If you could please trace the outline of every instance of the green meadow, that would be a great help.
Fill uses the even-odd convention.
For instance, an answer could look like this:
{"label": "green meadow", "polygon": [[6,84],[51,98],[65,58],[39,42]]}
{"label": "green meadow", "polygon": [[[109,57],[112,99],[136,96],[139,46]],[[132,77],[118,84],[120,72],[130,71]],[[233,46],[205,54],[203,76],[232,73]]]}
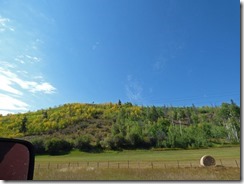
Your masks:
{"label": "green meadow", "polygon": [[[165,150],[161,151],[143,150],[106,151],[101,153],[91,153],[81,152],[77,150],[73,151],[69,154],[65,155],[55,156],[44,155],[36,157],[34,180],[240,180],[240,147],[234,146],[236,147],[213,148],[205,149],[183,150]],[[200,167],[200,158],[204,155],[210,155],[215,158],[217,166],[208,168]]]}
{"label": "green meadow", "polygon": [[77,150],[73,151],[69,154],[65,155],[55,156],[46,155],[36,156],[36,163],[49,162],[68,162],[91,161],[129,161],[127,160],[134,161],[173,161],[180,160],[178,161],[188,160],[190,161],[200,159],[204,155],[212,155],[216,159],[221,159],[225,160],[234,159],[240,159],[240,149],[239,145],[234,147],[214,148],[203,149],[181,150],[167,150],[163,151],[143,150],[135,150],[113,151],[107,151],[100,153],[95,153],[81,152]]}

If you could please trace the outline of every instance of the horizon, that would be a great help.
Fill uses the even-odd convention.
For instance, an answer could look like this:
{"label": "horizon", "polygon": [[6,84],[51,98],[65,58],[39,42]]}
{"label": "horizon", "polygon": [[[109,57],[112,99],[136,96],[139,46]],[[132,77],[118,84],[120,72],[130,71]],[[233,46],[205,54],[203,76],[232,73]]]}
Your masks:
{"label": "horizon", "polygon": [[[0,115],[5,116],[14,115],[30,113],[34,113],[39,111],[46,110],[54,109],[67,105],[74,105],[78,104],[85,105],[109,105],[110,103],[114,105],[117,104],[118,104],[118,102],[116,103],[111,102],[97,103],[93,103],[72,102],[74,103],[70,102],[69,103],[61,104],[48,107],[39,109],[31,110],[24,112],[13,113],[1,114],[0,112]],[[131,103],[133,107],[134,106],[149,108],[153,107],[160,108],[192,108],[190,107],[199,108],[203,108],[207,107],[211,108],[215,108],[222,107],[220,106],[224,103],[230,104],[232,103],[231,99],[230,102],[222,102],[221,104],[217,105],[212,105],[214,104],[208,105],[198,106],[194,104],[187,106],[181,106],[163,105],[156,106],[154,105],[142,105],[134,104],[130,102],[121,102],[122,105],[124,105],[128,103]],[[240,107],[234,100],[233,103]]]}

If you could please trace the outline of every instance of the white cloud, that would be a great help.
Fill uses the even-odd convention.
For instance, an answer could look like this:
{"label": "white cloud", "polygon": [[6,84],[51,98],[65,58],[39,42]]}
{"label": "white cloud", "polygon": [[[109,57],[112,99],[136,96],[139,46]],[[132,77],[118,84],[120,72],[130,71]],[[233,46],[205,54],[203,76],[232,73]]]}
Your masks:
{"label": "white cloud", "polygon": [[22,95],[22,92],[10,86],[13,84],[11,80],[10,80],[6,77],[2,75],[0,75],[0,82],[1,80],[0,90],[4,90],[3,91],[11,93],[17,95]]}
{"label": "white cloud", "polygon": [[21,59],[17,58],[16,58],[13,60],[17,61],[22,64],[25,64],[25,61]]}
{"label": "white cloud", "polygon": [[5,26],[6,22],[9,22],[9,19],[5,18],[0,18],[0,24],[3,26]]}
{"label": "white cloud", "polygon": [[22,92],[18,90],[11,86],[12,84],[13,86],[13,82],[12,79],[15,78],[15,75],[8,71],[4,71],[4,69],[0,67],[0,82],[1,80],[0,90],[4,90],[3,91],[11,93],[17,95],[22,95]]}
{"label": "white cloud", "polygon": [[36,80],[40,80],[44,81],[44,77],[41,75],[36,75],[38,76],[34,76],[35,81]]}
{"label": "white cloud", "polygon": [[0,24],[2,27],[6,26],[6,23],[10,21],[8,18],[0,18]]}
{"label": "white cloud", "polygon": [[[45,80],[45,76],[43,76],[39,70],[39,65],[42,61],[43,54],[41,50],[42,46],[45,42],[40,38],[40,34],[32,30],[26,30],[25,22],[20,22],[13,26],[16,20],[13,21],[6,17],[5,18],[0,16],[0,36],[1,34],[0,46],[3,50],[0,56],[0,114],[16,113],[21,112],[25,112],[32,109],[33,105],[38,106],[38,101],[37,103],[36,98],[41,99],[38,97],[45,98],[47,97],[41,94],[51,94],[56,92],[56,88],[51,84]],[[5,42],[10,44],[5,45]],[[10,34],[10,32],[14,32]],[[23,37],[25,38],[23,41]]]}
{"label": "white cloud", "polygon": [[[32,56],[31,56],[27,54],[25,55],[20,55],[13,59],[16,61],[22,64],[26,64],[30,63],[33,64],[37,63],[41,61],[41,58],[40,57]],[[37,50],[37,47],[35,47],[35,50]]]}
{"label": "white cloud", "polygon": [[38,83],[33,82],[32,85],[32,87],[30,91],[35,93],[36,92],[43,92],[47,94],[51,94],[55,92],[56,88],[55,88],[50,84],[46,82],[38,84]]}
{"label": "white cloud", "polygon": [[3,113],[4,111],[10,113],[8,112],[19,111],[27,111],[29,106],[29,105],[22,101],[16,98],[14,98],[8,95],[0,94],[0,114],[2,110]]}
{"label": "white cloud", "polygon": [[13,111],[9,111],[3,110],[0,109],[0,114],[2,115],[13,114]]}
{"label": "white cloud", "polygon": [[34,63],[42,61],[40,60],[42,59],[34,56],[26,55],[25,55],[26,59],[27,58],[30,63]]}
{"label": "white cloud", "polygon": [[11,64],[8,62],[4,61],[0,61],[0,65],[4,67],[5,68],[16,68],[16,65],[15,64]]}
{"label": "white cloud", "polygon": [[[0,79],[1,83],[0,88],[0,114],[1,114],[5,115],[9,113],[26,112],[30,106],[28,104],[21,100],[22,99],[26,99],[25,96],[27,92],[38,94],[42,93],[47,94],[51,94],[55,92],[56,90],[57,89],[47,82],[42,82],[25,80],[21,79],[18,75],[7,69],[0,67]],[[39,76],[38,77],[33,79],[37,80],[41,78],[43,81],[43,77]]]}
{"label": "white cloud", "polygon": [[1,67],[0,68],[0,76],[1,84],[0,89],[4,91],[18,95],[22,95],[22,92],[13,87],[14,86],[17,84],[18,85],[23,89],[33,93],[40,92],[42,92],[48,94],[54,93],[56,89],[50,84],[46,82],[39,83],[35,81],[29,81],[21,79],[21,78],[14,73]]}
{"label": "white cloud", "polygon": [[14,31],[15,31],[14,28],[8,25],[10,21],[10,19],[6,18],[4,18],[0,17],[0,32],[3,32],[7,30]]}
{"label": "white cloud", "polygon": [[125,85],[126,93],[127,98],[132,101],[137,101],[137,102],[141,100],[142,98],[142,93],[143,89],[141,85],[134,79],[133,78],[131,75],[128,75],[127,78],[127,84]]}

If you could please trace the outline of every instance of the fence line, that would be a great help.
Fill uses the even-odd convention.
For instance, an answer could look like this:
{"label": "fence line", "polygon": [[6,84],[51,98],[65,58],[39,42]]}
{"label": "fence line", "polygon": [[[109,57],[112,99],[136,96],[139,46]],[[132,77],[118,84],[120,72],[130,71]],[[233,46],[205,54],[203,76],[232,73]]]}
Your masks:
{"label": "fence line", "polygon": [[[158,168],[164,169],[172,167],[179,168],[188,168],[197,167],[201,166],[199,160],[193,161],[178,161],[180,160],[172,161],[133,161],[127,160],[129,161],[90,161],[72,162],[60,163],[62,162],[56,163],[54,162],[38,163],[38,161],[35,165],[35,169],[39,170],[40,169],[56,169],[69,168],[67,169],[76,168],[104,168],[102,169],[111,168],[116,168],[120,169],[124,168],[137,169],[149,168],[153,169]],[[240,161],[234,160],[222,160],[220,159],[215,161],[217,166],[230,167],[240,167]]]}

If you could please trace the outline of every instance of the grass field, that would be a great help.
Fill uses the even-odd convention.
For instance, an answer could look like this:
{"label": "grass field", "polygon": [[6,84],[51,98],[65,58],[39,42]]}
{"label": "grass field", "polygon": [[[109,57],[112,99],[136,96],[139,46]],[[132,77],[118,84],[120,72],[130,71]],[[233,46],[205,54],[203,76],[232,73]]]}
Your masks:
{"label": "grass field", "polygon": [[[240,147],[227,147],[225,148],[212,148],[208,149],[186,150],[150,151],[152,150],[131,150],[119,152],[111,151],[100,153],[89,153],[74,151],[67,155],[57,156],[49,156],[45,155],[41,156],[36,156],[36,162],[35,167],[34,180],[240,180]],[[207,154],[214,157],[218,166],[218,167],[205,168],[199,167],[199,161],[202,156]]]}

